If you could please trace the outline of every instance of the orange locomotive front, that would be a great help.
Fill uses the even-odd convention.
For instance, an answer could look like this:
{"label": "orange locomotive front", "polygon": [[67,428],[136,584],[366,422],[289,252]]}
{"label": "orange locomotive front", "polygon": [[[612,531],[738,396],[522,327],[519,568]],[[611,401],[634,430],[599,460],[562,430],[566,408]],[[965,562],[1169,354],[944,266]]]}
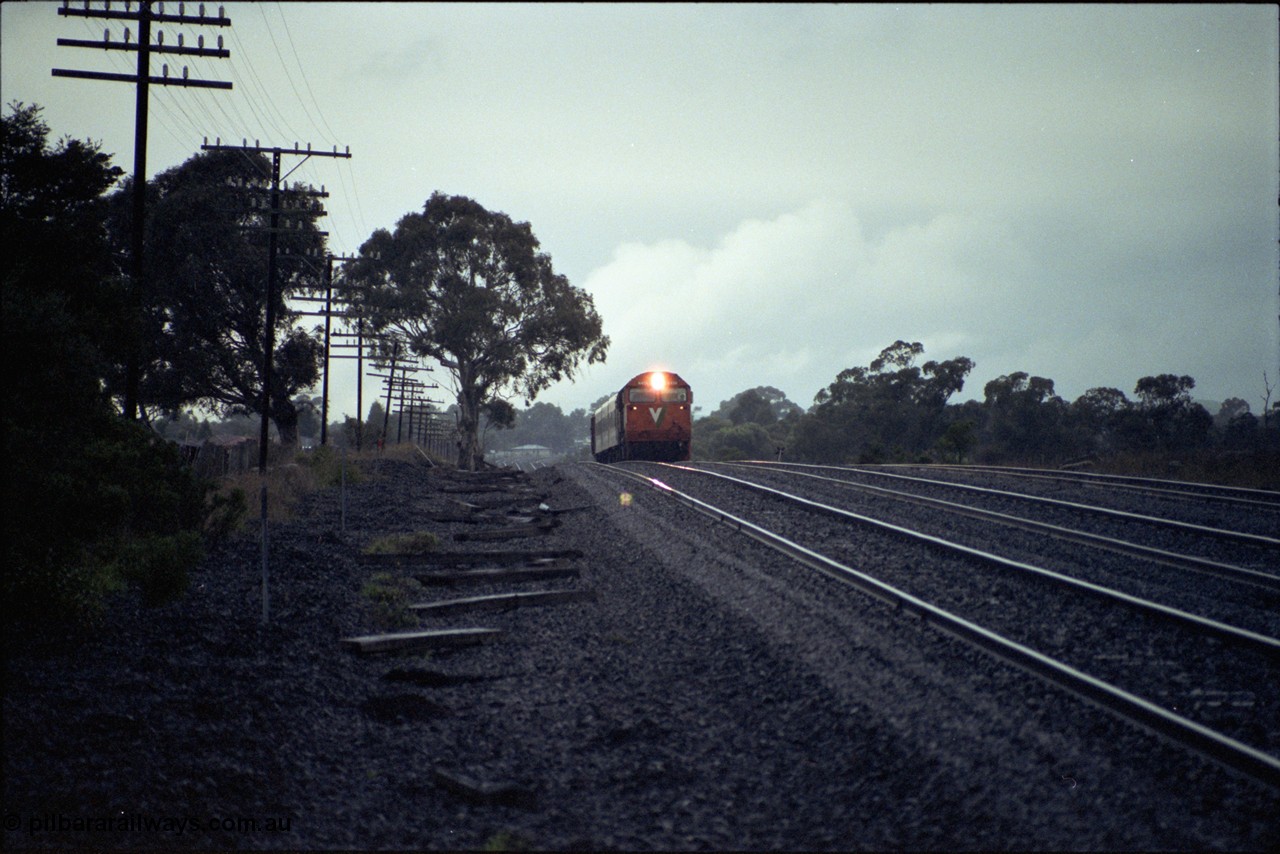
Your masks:
{"label": "orange locomotive front", "polygon": [[664,371],[656,371],[637,375],[592,414],[592,453],[599,462],[616,462],[626,460],[682,461],[690,459],[692,411],[691,387],[676,374]]}

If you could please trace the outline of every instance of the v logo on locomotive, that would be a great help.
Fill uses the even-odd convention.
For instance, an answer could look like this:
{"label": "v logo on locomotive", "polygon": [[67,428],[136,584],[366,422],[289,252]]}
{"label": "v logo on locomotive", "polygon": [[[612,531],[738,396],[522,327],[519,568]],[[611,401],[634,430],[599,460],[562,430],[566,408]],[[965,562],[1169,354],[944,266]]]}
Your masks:
{"label": "v logo on locomotive", "polygon": [[649,407],[648,409],[649,413],[653,419],[655,426],[660,426],[662,421],[663,416],[665,413],[665,407]]}

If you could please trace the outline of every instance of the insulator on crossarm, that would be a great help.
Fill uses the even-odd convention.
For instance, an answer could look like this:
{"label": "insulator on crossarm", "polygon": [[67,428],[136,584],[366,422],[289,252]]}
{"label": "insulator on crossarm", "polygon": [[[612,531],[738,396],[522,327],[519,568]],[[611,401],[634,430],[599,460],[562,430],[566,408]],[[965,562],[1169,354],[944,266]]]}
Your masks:
{"label": "insulator on crossarm", "polygon": [[110,39],[110,32],[109,28],[104,29],[104,44],[109,43]]}
{"label": "insulator on crossarm", "polygon": [[217,46],[220,51],[223,47],[223,37],[219,34],[217,41]]}
{"label": "insulator on crossarm", "polygon": [[199,16],[204,18],[205,14],[205,6],[202,2],[199,6]]}
{"label": "insulator on crossarm", "polygon": [[181,2],[179,4],[179,16],[185,16],[185,3]]}
{"label": "insulator on crossarm", "polygon": [[125,44],[129,44],[131,37],[131,32],[130,28],[126,27],[123,35]]}
{"label": "insulator on crossarm", "polygon": [[189,70],[187,66],[183,66],[183,78],[184,80],[188,79],[188,76]]}
{"label": "insulator on crossarm", "polygon": [[162,65],[162,76],[168,79],[169,71],[167,63]]}
{"label": "insulator on crossarm", "polygon": [[200,49],[203,49],[204,45],[204,35],[198,35],[198,39],[197,44]]}
{"label": "insulator on crossarm", "polygon": [[218,18],[225,18],[224,8],[221,4],[218,9]]}
{"label": "insulator on crossarm", "polygon": [[163,45],[164,41],[164,34],[163,30],[159,30],[157,34],[157,45]]}
{"label": "insulator on crossarm", "polygon": [[178,37],[178,46],[181,47],[184,45],[184,35],[181,33],[179,33],[177,39]]}

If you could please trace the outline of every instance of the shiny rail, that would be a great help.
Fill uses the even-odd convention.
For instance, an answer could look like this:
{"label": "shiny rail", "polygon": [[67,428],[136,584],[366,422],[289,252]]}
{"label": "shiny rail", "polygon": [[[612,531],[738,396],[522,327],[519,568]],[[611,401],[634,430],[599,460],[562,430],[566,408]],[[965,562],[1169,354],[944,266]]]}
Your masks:
{"label": "shiny rail", "polygon": [[712,465],[746,469],[759,469],[827,482],[847,488],[922,506],[934,507],[980,520],[1043,534],[1060,539],[1158,563],[1175,568],[1194,571],[1280,593],[1280,575],[1273,574],[1192,555],[1187,555],[1097,534],[922,495],[800,471],[775,464],[750,462],[746,463],[716,463]]}
{"label": "shiny rail", "polygon": [[934,479],[910,476],[861,468],[807,464],[782,464],[792,467],[836,471],[917,483],[1071,509],[1110,517],[1132,522],[1139,522],[1209,537],[1246,543],[1276,550],[1280,555],[1280,539],[1264,535],[1213,527],[1081,503]]}
{"label": "shiny rail", "polygon": [[855,466],[851,470],[873,470],[877,468],[918,469],[990,474],[1098,486],[1166,497],[1223,501],[1272,510],[1280,509],[1280,492],[1269,490],[1143,477],[1025,467],[946,464],[885,464],[881,466]]}
{"label": "shiny rail", "polygon": [[[726,525],[760,543],[900,610],[914,615],[934,627],[1146,729],[1269,786],[1280,789],[1280,759],[1163,708],[1158,705],[985,628],[765,528],[672,487],[659,479],[613,466],[601,466],[621,476],[640,482],[716,521]],[[706,471],[699,473],[716,477],[727,477]]]}

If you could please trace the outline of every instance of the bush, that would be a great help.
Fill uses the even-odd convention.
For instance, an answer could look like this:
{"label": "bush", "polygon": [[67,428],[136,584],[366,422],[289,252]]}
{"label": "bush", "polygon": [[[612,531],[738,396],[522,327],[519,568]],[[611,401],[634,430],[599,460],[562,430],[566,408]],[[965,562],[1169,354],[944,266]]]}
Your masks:
{"label": "bush", "polygon": [[408,628],[418,625],[418,619],[408,605],[422,590],[421,585],[414,579],[387,572],[376,572],[362,586],[361,595],[368,602],[375,624],[384,629]]}
{"label": "bush", "polygon": [[[343,479],[343,461],[341,453],[330,446],[324,445],[298,457],[299,463],[311,471],[315,486],[321,488],[339,486]],[[348,459],[346,464],[345,479],[348,484],[358,483],[363,479],[359,467],[355,465],[353,460]]]}
{"label": "bush", "polygon": [[186,573],[203,555],[202,531],[211,508],[207,498],[210,486],[183,466],[176,450],[143,428],[106,413],[84,417],[82,440],[46,449],[37,431],[9,422],[5,426],[5,451],[11,467],[6,482],[4,524],[5,569],[1,586],[7,623],[93,625],[101,615],[105,594],[133,584],[152,605],[174,597],[186,589]]}
{"label": "bush", "polygon": [[198,563],[204,554],[200,535],[194,531],[184,531],[175,535],[132,540],[122,543],[114,550],[116,555],[116,573],[138,589],[145,605],[155,606],[174,600],[186,592],[189,583],[188,568]]}

